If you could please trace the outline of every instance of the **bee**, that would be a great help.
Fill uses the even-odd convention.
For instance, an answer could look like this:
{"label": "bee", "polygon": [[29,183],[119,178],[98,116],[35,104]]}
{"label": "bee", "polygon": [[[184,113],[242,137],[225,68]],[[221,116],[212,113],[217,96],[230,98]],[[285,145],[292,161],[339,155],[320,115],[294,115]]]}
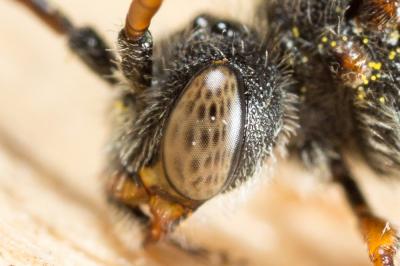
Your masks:
{"label": "bee", "polygon": [[162,0],[133,0],[129,10],[125,26],[119,33],[117,54],[113,53],[94,29],[77,27],[61,12],[42,0],[20,0],[57,32],[68,37],[70,47],[93,71],[110,84],[120,89],[119,96],[114,105],[112,129],[105,186],[106,195],[111,204],[127,210],[143,226],[144,244],[155,243],[168,238],[177,226],[205,203],[222,193],[237,189],[250,180],[275,151],[285,149],[309,169],[318,169],[320,174],[341,185],[359,223],[360,231],[367,245],[370,259],[374,265],[395,265],[395,259],[399,246],[399,235],[395,226],[375,214],[361,191],[345,158],[350,147],[362,154],[367,164],[377,173],[395,179],[399,171],[400,161],[399,105],[398,101],[400,1],[396,0],[269,0],[258,1],[253,23],[247,24],[206,14],[198,16],[184,29],[155,44],[148,28],[153,17],[161,6]]}

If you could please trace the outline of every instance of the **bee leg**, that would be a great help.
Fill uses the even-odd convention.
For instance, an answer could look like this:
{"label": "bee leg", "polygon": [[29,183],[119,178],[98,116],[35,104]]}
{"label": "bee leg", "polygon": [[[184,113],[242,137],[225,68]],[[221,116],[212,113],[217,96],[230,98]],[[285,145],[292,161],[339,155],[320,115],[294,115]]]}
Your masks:
{"label": "bee leg", "polygon": [[375,215],[368,204],[358,186],[352,177],[344,162],[341,159],[331,161],[331,170],[336,182],[338,182],[344,189],[347,198],[352,208],[358,219],[360,231],[363,236],[368,248],[370,258],[375,266],[395,266],[395,256],[400,246],[400,240],[398,232],[390,223]]}
{"label": "bee leg", "polygon": [[150,230],[149,230],[145,244],[150,244],[155,243],[164,238],[168,235],[168,233],[172,232],[177,225],[191,213],[191,210],[181,205],[162,198],[162,197],[156,195],[152,195],[149,201],[150,210],[152,214],[152,220]]}
{"label": "bee leg", "polygon": [[[165,199],[159,196],[150,194],[143,184],[141,182],[139,176],[133,176],[127,173],[117,173],[112,176],[106,186],[106,192],[110,201],[129,209],[129,212],[135,216],[140,223],[140,220],[145,227],[146,238],[144,242],[145,245],[157,242],[162,239],[183,219],[192,212],[189,209]],[[140,207],[141,205],[150,207],[148,213],[144,213]]]}
{"label": "bee leg", "polygon": [[[130,174],[124,172],[118,172],[110,177],[106,187],[107,195],[110,201],[128,212],[142,227],[142,232],[145,238],[143,242],[145,246],[157,243],[160,239],[165,239],[167,243],[174,247],[191,256],[203,261],[208,265],[232,265],[243,266],[248,264],[245,260],[233,260],[226,252],[220,251],[212,251],[202,247],[192,246],[182,242],[177,239],[168,236],[180,222],[192,213],[192,209],[180,205],[160,196],[149,193],[142,181],[149,174],[144,171],[137,175]],[[145,214],[139,206],[148,206],[148,212]]]}
{"label": "bee leg", "polygon": [[68,37],[69,46],[74,53],[78,55],[81,60],[94,72],[111,84],[115,84],[117,81],[113,74],[117,67],[114,53],[112,53],[103,38],[93,29],[89,27],[75,27],[70,19],[66,16],[58,9],[45,0],[16,0],[20,3],[28,8],[50,28],[57,34],[64,35]]}
{"label": "bee leg", "polygon": [[119,210],[124,210],[124,213],[127,213],[138,223],[141,228],[142,234],[146,234],[145,230],[146,231],[149,226],[150,222],[150,217],[141,210],[140,205],[146,203],[149,199],[147,192],[143,186],[138,179],[138,178],[127,173],[117,173],[113,174],[106,185],[106,191],[107,197],[110,203],[114,206],[118,207]]}
{"label": "bee leg", "polygon": [[161,239],[165,239],[168,243],[189,255],[204,261],[206,265],[217,265],[221,266],[225,265],[236,266],[242,266],[246,265],[246,260],[233,260],[226,252],[209,250],[203,247],[186,245],[178,240],[168,236],[174,229],[174,227],[178,225],[180,221],[187,218],[191,213],[191,209],[186,208],[179,204],[171,202],[170,201],[159,196],[151,196],[149,204],[152,215],[152,219],[149,232],[146,239],[145,244],[150,244],[158,242]]}
{"label": "bee leg", "polygon": [[111,201],[115,201],[121,203],[130,207],[137,207],[141,204],[146,203],[149,199],[147,192],[137,177],[126,172],[117,172],[116,174],[112,175],[106,185],[106,192],[108,197]]}

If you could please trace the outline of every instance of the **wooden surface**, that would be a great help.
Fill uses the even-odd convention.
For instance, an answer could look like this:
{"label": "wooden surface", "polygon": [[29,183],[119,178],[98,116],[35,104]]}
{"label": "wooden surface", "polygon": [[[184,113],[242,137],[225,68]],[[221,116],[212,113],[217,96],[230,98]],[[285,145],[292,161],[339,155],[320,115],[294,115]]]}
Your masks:
{"label": "wooden surface", "polygon": [[[0,0],[0,235],[0,265],[203,265],[199,259],[189,257],[170,247],[163,245],[145,250],[137,249],[137,239],[127,231],[128,246],[114,233],[100,189],[99,177],[104,163],[104,146],[107,134],[107,110],[113,94],[104,83],[90,73],[65,47],[64,41],[51,33],[12,0]],[[248,265],[333,265],[368,265],[367,254],[356,229],[355,221],[337,186],[321,184],[293,163],[279,163],[275,172],[273,181],[259,183],[256,189],[247,193],[239,193],[213,200],[180,227],[177,234],[214,250],[225,250],[238,259],[246,258]],[[63,1],[58,2],[79,23],[89,23],[100,29],[112,44],[122,24],[130,1]],[[233,14],[240,12],[241,16],[248,14],[243,9],[247,4],[231,5],[232,1],[220,1],[216,7],[213,1],[168,0],[155,20],[152,28],[156,39],[186,22],[197,13],[211,7],[217,14],[219,10],[229,10]],[[380,214],[400,224],[400,210],[396,207],[400,201],[399,187],[396,183],[383,185],[369,176],[368,170],[360,165],[355,157],[349,161],[357,168],[356,172],[373,205]],[[264,180],[270,179],[264,174]]]}

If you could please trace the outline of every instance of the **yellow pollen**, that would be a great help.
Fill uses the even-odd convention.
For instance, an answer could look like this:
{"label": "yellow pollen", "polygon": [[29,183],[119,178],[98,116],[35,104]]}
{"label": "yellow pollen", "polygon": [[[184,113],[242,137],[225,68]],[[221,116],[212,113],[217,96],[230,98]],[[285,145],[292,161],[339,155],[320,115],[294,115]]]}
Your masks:
{"label": "yellow pollen", "polygon": [[364,75],[361,76],[361,77],[363,81],[364,85],[368,85],[369,83],[368,78]]}
{"label": "yellow pollen", "polygon": [[328,42],[328,38],[325,36],[324,35],[321,39],[321,40],[323,43],[327,43]]}
{"label": "yellow pollen", "polygon": [[366,95],[365,90],[364,92],[364,87],[360,86],[361,87],[358,87],[357,99],[362,101],[363,100],[365,99]]}
{"label": "yellow pollen", "polygon": [[344,41],[348,41],[348,37],[347,36],[343,36],[342,39]]}
{"label": "yellow pollen", "polygon": [[367,76],[363,75],[361,75],[361,78],[364,83],[364,85],[368,85],[369,83]]}
{"label": "yellow pollen", "polygon": [[372,81],[376,81],[377,79],[378,78],[374,75],[372,75],[371,78]]}
{"label": "yellow pollen", "polygon": [[389,43],[396,43],[398,42],[400,37],[399,32],[398,30],[395,30],[389,34]]}
{"label": "yellow pollen", "polygon": [[369,39],[367,38],[365,38],[361,41],[365,44],[368,44],[369,43]]}
{"label": "yellow pollen", "polygon": [[330,43],[331,47],[336,47],[337,43],[336,41],[333,41]]}
{"label": "yellow pollen", "polygon": [[373,69],[376,70],[380,70],[382,66],[382,63],[378,62],[374,62],[372,61],[368,63],[368,66]]}
{"label": "yellow pollen", "polygon": [[389,60],[394,60],[396,56],[396,52],[395,51],[391,51],[389,54]]}
{"label": "yellow pollen", "polygon": [[382,104],[385,104],[386,101],[384,97],[383,96],[379,98],[379,102]]}
{"label": "yellow pollen", "polygon": [[299,27],[293,27],[292,30],[293,36],[296,38],[300,37],[300,32],[298,28]]}
{"label": "yellow pollen", "polygon": [[366,95],[364,91],[362,91],[358,93],[357,98],[357,99],[362,101],[363,100],[366,98]]}

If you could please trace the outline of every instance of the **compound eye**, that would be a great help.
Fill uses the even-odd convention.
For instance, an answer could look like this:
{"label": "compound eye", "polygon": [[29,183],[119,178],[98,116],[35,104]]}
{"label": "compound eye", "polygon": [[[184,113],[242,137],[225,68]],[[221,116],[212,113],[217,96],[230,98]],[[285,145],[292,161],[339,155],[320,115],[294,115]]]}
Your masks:
{"label": "compound eye", "polygon": [[163,162],[166,175],[172,186],[181,194],[193,200],[206,200],[216,195],[229,183],[236,168],[243,136],[244,106],[236,74],[226,66],[219,65],[209,67],[198,74],[186,87],[170,116],[164,137],[163,146]]}

